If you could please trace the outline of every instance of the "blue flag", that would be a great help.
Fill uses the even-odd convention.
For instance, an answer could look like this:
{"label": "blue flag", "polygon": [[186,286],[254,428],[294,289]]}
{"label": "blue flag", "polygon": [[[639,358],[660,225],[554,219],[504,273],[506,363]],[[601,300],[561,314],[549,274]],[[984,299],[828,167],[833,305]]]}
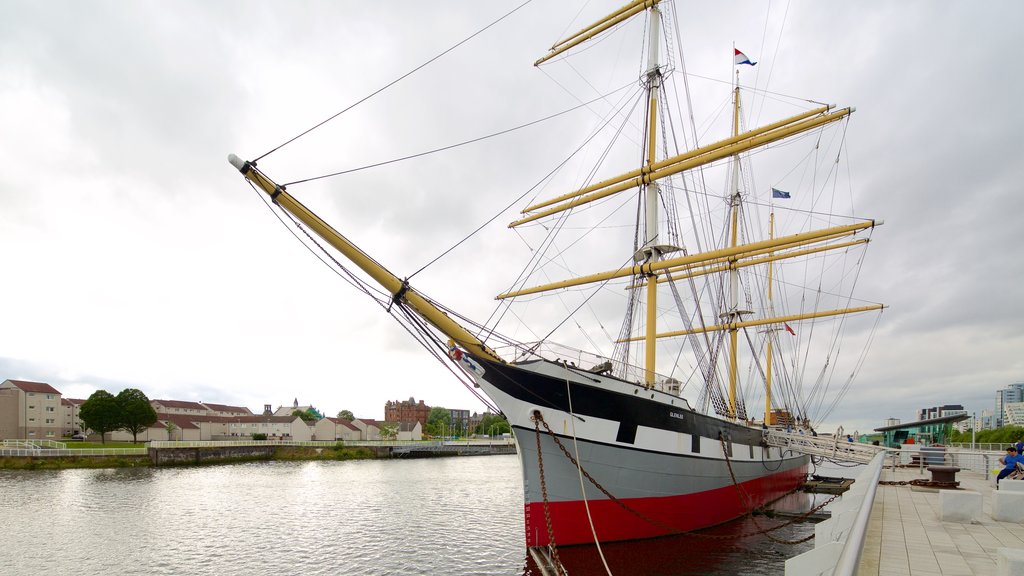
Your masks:
{"label": "blue flag", "polygon": [[772,189],[772,197],[775,198],[788,199],[791,197],[790,193],[785,191],[779,190],[773,187]]}

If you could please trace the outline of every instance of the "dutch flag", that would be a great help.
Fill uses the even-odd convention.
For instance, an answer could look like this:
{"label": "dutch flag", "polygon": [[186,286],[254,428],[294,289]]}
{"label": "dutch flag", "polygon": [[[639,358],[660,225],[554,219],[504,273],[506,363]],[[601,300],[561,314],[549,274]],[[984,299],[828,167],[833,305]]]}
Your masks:
{"label": "dutch flag", "polygon": [[756,65],[756,62],[751,61],[746,55],[737,49],[734,48],[735,58],[735,64],[738,65],[743,64],[747,64],[752,66]]}

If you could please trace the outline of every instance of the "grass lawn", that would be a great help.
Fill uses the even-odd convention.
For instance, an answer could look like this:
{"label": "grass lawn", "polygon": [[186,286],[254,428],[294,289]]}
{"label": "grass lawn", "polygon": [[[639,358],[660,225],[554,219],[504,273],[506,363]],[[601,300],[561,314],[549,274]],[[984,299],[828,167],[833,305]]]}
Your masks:
{"label": "grass lawn", "polygon": [[66,441],[67,449],[73,449],[96,448],[146,448],[147,444],[143,442],[136,443],[128,442],[117,442],[109,441],[105,444],[97,442]]}

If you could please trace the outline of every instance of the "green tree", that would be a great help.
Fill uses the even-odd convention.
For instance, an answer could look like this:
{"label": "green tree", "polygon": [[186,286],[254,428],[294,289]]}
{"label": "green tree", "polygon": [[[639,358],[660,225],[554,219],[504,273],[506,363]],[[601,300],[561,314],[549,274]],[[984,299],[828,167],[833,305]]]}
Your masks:
{"label": "green tree", "polygon": [[503,416],[489,413],[483,416],[480,423],[474,430],[474,434],[489,435],[487,436],[505,434],[511,431],[509,423]]}
{"label": "green tree", "polygon": [[291,416],[297,416],[305,422],[315,422],[317,419],[315,415],[307,411],[299,410],[295,409],[292,413]]}
{"label": "green tree", "polygon": [[168,420],[166,423],[166,427],[168,435],[168,441],[173,440],[173,435],[174,431],[178,429],[178,426],[173,422]]}
{"label": "green tree", "polygon": [[123,390],[115,397],[121,414],[119,428],[133,434],[133,443],[137,442],[138,433],[146,430],[157,421],[157,415],[148,398],[142,391],[132,388]]}
{"label": "green tree", "polygon": [[79,414],[83,426],[101,435],[101,442],[105,444],[105,433],[122,428],[121,411],[116,397],[104,390],[97,390],[81,406]]}
{"label": "green tree", "polygon": [[379,422],[378,425],[379,432],[381,440],[393,440],[397,438],[399,428],[399,424],[394,422]]}
{"label": "green tree", "polygon": [[449,410],[443,407],[436,406],[431,408],[427,418],[426,433],[432,436],[442,436],[449,432],[451,428],[451,415]]}
{"label": "green tree", "polygon": [[337,418],[341,419],[345,419],[351,421],[355,420],[354,414],[348,410],[342,410],[337,413]]}

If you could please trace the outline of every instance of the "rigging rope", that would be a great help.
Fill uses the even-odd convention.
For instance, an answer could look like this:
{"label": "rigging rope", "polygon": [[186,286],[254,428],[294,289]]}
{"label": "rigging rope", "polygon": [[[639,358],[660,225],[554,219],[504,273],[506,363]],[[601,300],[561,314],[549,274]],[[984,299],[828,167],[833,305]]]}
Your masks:
{"label": "rigging rope", "polygon": [[531,0],[526,1],[484,27],[399,77],[347,107],[288,140],[274,148],[257,157],[252,163],[256,162],[313,131],[366,101],[408,77],[449,53],[500,22],[533,1]]}

